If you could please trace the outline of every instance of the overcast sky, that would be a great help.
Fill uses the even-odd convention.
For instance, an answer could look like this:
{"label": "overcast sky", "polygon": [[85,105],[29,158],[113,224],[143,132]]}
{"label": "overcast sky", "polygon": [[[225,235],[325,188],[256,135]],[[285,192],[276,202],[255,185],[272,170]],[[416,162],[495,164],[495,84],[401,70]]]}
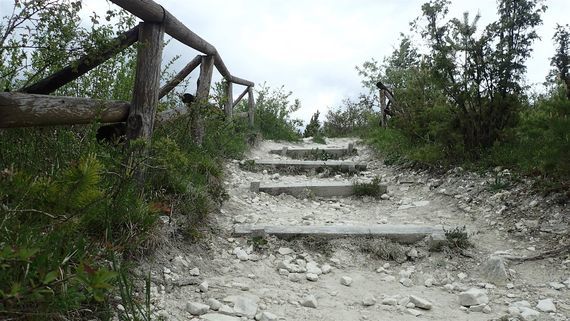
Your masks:
{"label": "overcast sky", "polygon": [[[283,86],[301,100],[302,107],[297,116],[307,121],[317,109],[323,114],[331,107],[339,106],[343,98],[354,97],[363,91],[355,67],[372,57],[380,61],[391,53],[398,41],[400,32],[409,32],[409,22],[420,15],[423,0],[216,0],[199,1],[179,0],[156,0],[188,27],[217,48],[231,73],[259,84],[265,82],[272,87]],[[552,37],[556,23],[570,23],[570,0],[547,0],[548,10],[543,16],[544,23],[538,30],[541,40],[535,43],[533,57],[527,62],[529,83],[542,83],[549,69],[549,60],[554,50]],[[495,0],[452,0],[450,17],[459,17],[464,11],[470,11],[474,16],[478,11],[482,16],[480,27],[495,19]],[[177,70],[197,54],[194,50],[173,41],[166,49],[166,58],[178,54],[183,55]],[[103,1],[99,0],[85,0],[85,9],[100,9]],[[242,88],[235,85],[236,96]]]}

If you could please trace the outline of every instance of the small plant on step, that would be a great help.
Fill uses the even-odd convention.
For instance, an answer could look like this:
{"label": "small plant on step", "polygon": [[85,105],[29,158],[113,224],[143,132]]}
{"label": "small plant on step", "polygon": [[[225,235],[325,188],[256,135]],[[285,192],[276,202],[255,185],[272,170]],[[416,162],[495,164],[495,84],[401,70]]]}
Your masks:
{"label": "small plant on step", "polygon": [[257,252],[261,252],[269,247],[267,246],[268,242],[263,236],[252,236],[247,242],[248,244],[252,246],[254,251]]}
{"label": "small plant on step", "polygon": [[243,170],[252,171],[252,173],[255,169],[255,160],[246,160],[240,163],[240,168],[245,169]]}
{"label": "small plant on step", "polygon": [[490,184],[489,189],[494,192],[506,189],[510,187],[511,185],[507,177],[502,173],[497,173],[494,178],[494,182]]}
{"label": "small plant on step", "polygon": [[455,249],[465,249],[469,248],[473,246],[469,239],[469,235],[466,230],[465,226],[460,227],[456,227],[450,230],[443,229],[450,248]]}
{"label": "small plant on step", "polygon": [[375,177],[370,183],[354,183],[353,186],[354,195],[361,197],[365,196],[369,196],[373,197],[378,198],[383,194],[383,191],[380,184],[381,180],[379,177]]}

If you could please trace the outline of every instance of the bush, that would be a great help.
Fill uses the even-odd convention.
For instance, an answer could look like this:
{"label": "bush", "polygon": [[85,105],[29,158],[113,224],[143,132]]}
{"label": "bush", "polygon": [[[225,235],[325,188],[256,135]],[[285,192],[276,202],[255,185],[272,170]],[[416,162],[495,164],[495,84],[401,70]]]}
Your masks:
{"label": "bush", "polygon": [[326,119],[323,124],[323,132],[328,137],[340,137],[345,136],[358,135],[378,125],[379,121],[377,114],[373,112],[370,104],[365,100],[355,102],[349,99],[345,99],[341,107],[329,110],[326,116]]}

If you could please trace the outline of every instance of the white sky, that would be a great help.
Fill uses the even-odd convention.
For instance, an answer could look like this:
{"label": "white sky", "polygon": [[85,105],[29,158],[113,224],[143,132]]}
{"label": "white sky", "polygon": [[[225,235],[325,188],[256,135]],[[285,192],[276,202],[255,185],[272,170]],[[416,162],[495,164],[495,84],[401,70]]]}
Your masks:
{"label": "white sky", "polygon": [[[424,0],[219,0],[198,1],[177,0],[155,0],[173,14],[189,28],[216,47],[233,75],[250,80],[258,84],[265,82],[272,87],[284,85],[287,90],[293,91],[293,96],[301,100],[302,108],[296,116],[306,120],[318,109],[323,115],[329,107],[339,106],[343,98],[354,97],[363,91],[355,67],[372,57],[380,61],[391,53],[398,40],[400,32],[409,32],[409,22],[420,15]],[[543,16],[544,23],[538,30],[541,39],[535,43],[533,57],[527,62],[529,83],[542,83],[549,69],[550,59],[554,51],[554,45],[551,40],[556,23],[569,23],[570,0],[545,0],[549,8]],[[450,17],[460,17],[464,11],[470,11],[473,17],[479,11],[482,16],[480,28],[495,19],[495,0],[452,0]],[[165,51],[165,59],[176,54],[182,55],[176,71],[196,55],[196,51],[172,41]],[[85,9],[107,7],[102,0],[85,0]],[[241,92],[241,86],[236,86],[234,97]]]}

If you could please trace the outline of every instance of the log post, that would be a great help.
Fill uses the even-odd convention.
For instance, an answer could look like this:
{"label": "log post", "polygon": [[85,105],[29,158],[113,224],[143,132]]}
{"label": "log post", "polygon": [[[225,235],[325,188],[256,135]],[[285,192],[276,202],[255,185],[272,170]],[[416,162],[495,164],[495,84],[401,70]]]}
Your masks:
{"label": "log post", "polygon": [[253,91],[253,87],[249,86],[248,89],[248,113],[249,125],[250,127],[254,127],[255,106],[254,95]]}
{"label": "log post", "polygon": [[198,145],[202,145],[205,131],[204,124],[204,117],[201,110],[208,102],[210,87],[211,84],[215,57],[213,56],[202,56],[202,59],[200,67],[200,73],[197,86],[196,99],[191,107],[192,129],[192,140]]}
{"label": "log post", "polygon": [[230,81],[226,81],[225,94],[226,92],[225,108],[225,112],[226,118],[229,122],[232,118],[233,108],[233,83]]}
{"label": "log post", "polygon": [[381,118],[380,123],[381,121],[381,126],[382,128],[386,128],[387,127],[387,123],[386,108],[386,94],[385,90],[381,89],[380,88],[379,98],[380,102]]}
{"label": "log post", "polygon": [[139,40],[142,45],[138,48],[137,57],[137,62],[132,101],[129,115],[127,121],[127,138],[130,140],[140,138],[147,140],[152,136],[154,119],[158,103],[160,83],[160,72],[161,68],[164,27],[158,23],[143,22],[139,24],[140,28]]}

